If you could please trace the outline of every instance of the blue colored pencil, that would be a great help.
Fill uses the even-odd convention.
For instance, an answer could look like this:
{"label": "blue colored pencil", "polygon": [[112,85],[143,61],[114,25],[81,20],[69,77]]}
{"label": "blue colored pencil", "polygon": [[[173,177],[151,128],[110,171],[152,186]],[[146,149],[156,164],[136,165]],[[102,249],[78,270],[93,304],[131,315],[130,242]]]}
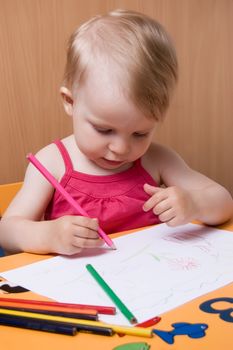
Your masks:
{"label": "blue colored pencil", "polygon": [[2,325],[20,328],[35,330],[49,332],[59,334],[70,335],[74,336],[77,332],[77,328],[73,325],[69,324],[60,324],[57,322],[29,319],[18,317],[5,316],[1,315],[0,318],[0,325]]}
{"label": "blue colored pencil", "polygon": [[111,336],[115,333],[113,329],[109,327],[101,326],[93,324],[92,325],[75,323],[68,322],[54,321],[48,320],[36,319],[32,317],[16,316],[9,314],[0,315],[0,324],[3,325],[22,328],[37,330],[50,332],[71,335],[75,335],[78,331],[86,333],[101,335],[106,336]]}

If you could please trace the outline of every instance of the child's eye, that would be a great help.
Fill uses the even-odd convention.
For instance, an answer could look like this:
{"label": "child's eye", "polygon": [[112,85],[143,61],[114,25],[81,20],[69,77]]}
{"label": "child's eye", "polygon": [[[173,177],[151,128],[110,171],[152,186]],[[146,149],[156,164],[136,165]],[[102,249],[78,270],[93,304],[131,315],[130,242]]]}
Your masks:
{"label": "child's eye", "polygon": [[96,127],[95,126],[95,130],[99,133],[104,134],[108,134],[112,133],[113,130],[111,129],[104,129]]}
{"label": "child's eye", "polygon": [[141,138],[149,136],[148,135],[148,133],[142,133],[136,132],[133,134],[135,137],[140,137],[138,138],[142,137]]}

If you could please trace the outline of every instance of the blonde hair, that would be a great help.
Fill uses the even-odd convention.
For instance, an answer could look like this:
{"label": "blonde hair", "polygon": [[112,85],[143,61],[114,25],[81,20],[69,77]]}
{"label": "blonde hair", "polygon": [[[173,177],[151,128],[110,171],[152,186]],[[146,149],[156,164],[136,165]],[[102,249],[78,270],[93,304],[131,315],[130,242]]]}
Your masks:
{"label": "blonde hair", "polygon": [[68,45],[67,56],[67,60],[64,77],[64,85],[71,89],[76,81],[80,83],[84,81],[89,67],[95,63],[98,56],[103,57],[109,61],[118,65],[129,97],[145,114],[158,120],[162,119],[169,105],[171,94],[177,80],[177,73],[178,67],[175,49],[170,38],[164,28],[155,20],[145,15],[132,11],[120,10],[116,10],[104,15],[95,17],[81,25],[71,36]]}

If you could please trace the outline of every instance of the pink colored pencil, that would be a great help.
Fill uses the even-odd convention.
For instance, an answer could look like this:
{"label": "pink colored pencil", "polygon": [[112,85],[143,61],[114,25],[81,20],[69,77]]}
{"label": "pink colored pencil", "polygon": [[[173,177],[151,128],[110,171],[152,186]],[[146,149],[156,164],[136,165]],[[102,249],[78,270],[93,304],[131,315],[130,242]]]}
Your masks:
{"label": "pink colored pencil", "polygon": [[21,299],[15,298],[0,297],[0,303],[8,302],[15,303],[21,303],[29,305],[53,306],[62,307],[69,309],[75,308],[87,310],[96,310],[98,313],[111,315],[115,315],[116,311],[116,307],[106,306],[86,305],[82,304],[66,303],[52,301],[38,300]]}
{"label": "pink colored pencil", "polygon": [[[51,184],[67,201],[77,212],[77,214],[80,214],[84,216],[89,217],[89,216],[85,210],[77,203],[61,185],[54,177],[39,161],[33,154],[29,154],[28,156],[27,154],[27,158],[41,173]],[[101,238],[105,241],[107,245],[113,249],[117,249],[116,248],[113,242],[104,231],[100,228],[99,228],[98,232]]]}

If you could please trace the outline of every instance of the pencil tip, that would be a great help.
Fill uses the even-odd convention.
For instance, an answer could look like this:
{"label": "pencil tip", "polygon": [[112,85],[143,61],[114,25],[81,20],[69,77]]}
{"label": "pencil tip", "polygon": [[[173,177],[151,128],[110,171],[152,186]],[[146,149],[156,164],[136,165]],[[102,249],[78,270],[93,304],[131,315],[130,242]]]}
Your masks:
{"label": "pencil tip", "polygon": [[132,317],[130,321],[132,324],[138,323],[137,319],[135,318],[137,317]]}
{"label": "pencil tip", "polygon": [[113,250],[117,250],[116,245],[115,247],[114,243],[112,243],[111,248]]}

